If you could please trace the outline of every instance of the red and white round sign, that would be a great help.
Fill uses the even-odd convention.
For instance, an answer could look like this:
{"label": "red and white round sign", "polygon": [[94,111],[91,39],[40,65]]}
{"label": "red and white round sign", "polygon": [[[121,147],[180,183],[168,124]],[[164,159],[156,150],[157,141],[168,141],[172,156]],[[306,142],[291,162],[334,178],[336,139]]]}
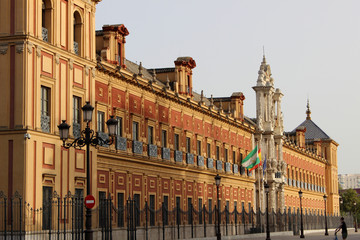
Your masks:
{"label": "red and white round sign", "polygon": [[95,205],[95,200],[94,196],[90,195],[87,195],[84,200],[85,204],[85,207],[89,209],[93,208]]}

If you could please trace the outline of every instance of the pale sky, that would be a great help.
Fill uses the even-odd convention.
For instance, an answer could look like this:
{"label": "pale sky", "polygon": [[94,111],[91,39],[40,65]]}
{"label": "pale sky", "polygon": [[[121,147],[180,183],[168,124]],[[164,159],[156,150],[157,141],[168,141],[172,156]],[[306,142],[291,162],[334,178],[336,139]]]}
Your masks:
{"label": "pale sky", "polygon": [[256,117],[255,93],[252,88],[256,83],[264,45],[267,61],[270,65],[275,82],[275,87],[280,88],[284,95],[282,102],[285,131],[291,131],[306,119],[306,103],[309,96],[313,121],[334,140],[340,144],[338,150],[338,160],[339,174],[352,173],[360,173],[360,163],[358,154],[360,130],[359,92],[360,82],[359,76],[360,62],[360,1],[306,0],[298,1],[284,0],[258,1],[226,0],[222,1],[206,0],[184,0],[180,1],[162,0],[137,0],[133,1],[103,0],[97,5],[96,18],[96,30],[107,24],[124,24],[130,32],[125,47],[126,58],[134,62],[142,62],[145,68],[174,67],[174,60],[180,56],[192,56],[198,65],[193,71],[193,86],[197,92],[203,91],[208,98],[212,94],[216,97],[229,96],[234,92],[242,91],[246,98],[244,105],[245,116]]}

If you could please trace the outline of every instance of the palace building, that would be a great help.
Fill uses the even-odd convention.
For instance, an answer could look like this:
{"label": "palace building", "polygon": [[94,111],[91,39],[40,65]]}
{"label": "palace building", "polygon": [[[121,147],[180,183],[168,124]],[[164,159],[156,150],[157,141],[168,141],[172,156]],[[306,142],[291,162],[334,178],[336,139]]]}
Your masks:
{"label": "palace building", "polygon": [[[103,138],[108,138],[106,120],[113,116],[118,120],[115,144],[90,147],[91,193],[97,200],[110,194],[115,205],[122,204],[131,196],[143,207],[146,201],[154,208],[159,208],[163,202],[170,208],[178,206],[186,210],[191,202],[196,207],[206,205],[210,210],[216,203],[216,187],[214,178],[218,173],[221,177],[220,196],[222,208],[265,209],[264,181],[270,185],[270,208],[282,211],[299,208],[299,190],[303,191],[303,207],[308,213],[324,212],[324,195],[327,196],[327,213],[339,214],[339,203],[337,169],[337,144],[312,121],[309,103],[305,120],[293,131],[285,132],[283,124],[283,115],[292,114],[281,110],[282,94],[275,86],[270,67],[264,56],[260,66],[258,79],[253,79],[257,106],[247,106],[240,84],[232,96],[206,98],[203,93],[193,92],[193,73],[196,69],[196,61],[190,57],[177,57],[172,68],[146,68],[126,58],[126,37],[130,34],[125,25],[105,25],[101,30],[95,31],[95,10],[99,0],[56,0],[10,1],[0,1],[0,73],[1,83],[0,150],[1,160],[0,189],[11,197],[17,190],[33,208],[41,207],[44,197],[55,191],[63,198],[69,191],[86,195],[86,149],[64,148],[60,139],[58,126],[64,119],[71,126],[69,142],[78,137],[87,124],[82,121],[81,107],[88,101],[95,108],[91,128]],[[262,156],[268,160],[264,173],[262,167],[250,173],[240,163],[257,144],[261,148]],[[252,118],[244,116],[244,108],[256,107],[256,116]]]}

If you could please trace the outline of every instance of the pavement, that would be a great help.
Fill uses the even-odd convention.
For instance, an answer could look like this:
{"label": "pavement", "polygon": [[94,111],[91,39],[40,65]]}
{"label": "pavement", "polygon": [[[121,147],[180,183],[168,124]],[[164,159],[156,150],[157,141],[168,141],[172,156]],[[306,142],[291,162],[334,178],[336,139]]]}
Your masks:
{"label": "pavement", "polygon": [[[325,230],[323,229],[321,230],[310,230],[304,231],[305,240],[334,240],[335,236],[334,233],[335,229],[328,229],[329,236],[325,236]],[[246,240],[266,240],[266,236],[265,232],[260,234],[252,234],[232,236],[222,236],[221,240],[235,240],[239,239]],[[293,236],[292,232],[273,232],[269,234],[271,240],[299,240],[301,236],[297,235]],[[360,230],[357,232],[354,231],[354,228],[350,228],[348,231],[348,238],[345,240],[360,240]],[[211,237],[209,238],[198,238],[198,240],[216,240],[216,237]],[[338,240],[342,240],[341,231],[337,234]]]}

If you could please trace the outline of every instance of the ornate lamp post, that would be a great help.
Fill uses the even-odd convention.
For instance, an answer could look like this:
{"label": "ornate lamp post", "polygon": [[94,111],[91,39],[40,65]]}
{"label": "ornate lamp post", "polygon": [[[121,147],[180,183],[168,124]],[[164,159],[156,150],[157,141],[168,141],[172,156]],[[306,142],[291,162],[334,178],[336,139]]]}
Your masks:
{"label": "ornate lamp post", "polygon": [[264,189],[265,187],[266,197],[266,240],[271,240],[270,235],[269,221],[268,204],[269,187],[270,186],[266,183],[265,182]]}
{"label": "ornate lamp post", "polygon": [[325,234],[326,236],[329,235],[328,232],[327,219],[326,206],[327,196],[325,195],[322,197],[324,198],[325,210]]}
{"label": "ornate lamp post", "polygon": [[355,224],[355,232],[358,232],[357,225],[357,218],[356,209],[357,211],[356,207],[357,203],[355,201],[354,203],[354,210]]}
{"label": "ornate lamp post", "polygon": [[221,240],[221,234],[220,227],[221,217],[220,213],[221,214],[220,206],[219,193],[219,189],[221,178],[218,174],[215,177],[215,181],[217,189],[217,194],[218,210],[218,223],[216,237],[217,235],[217,240]]}
{"label": "ornate lamp post", "polygon": [[300,212],[301,216],[301,224],[300,228],[301,226],[301,231],[300,238],[304,238],[305,237],[304,235],[303,222],[303,218],[302,203],[302,197],[303,193],[301,190],[297,193],[299,193],[300,202],[300,206],[301,214]]}
{"label": "ornate lamp post", "polygon": [[[86,128],[81,132],[81,136],[76,139],[71,143],[65,143],[69,136],[69,130],[70,126],[66,122],[66,120],[62,120],[62,124],[58,125],[60,138],[63,142],[63,147],[66,148],[74,147],[75,148],[80,148],[86,146],[86,163],[87,191],[87,195],[90,195],[91,189],[91,184],[90,161],[90,145],[95,146],[102,144],[112,144],[116,131],[117,120],[115,120],[112,115],[106,123],[108,127],[110,139],[105,140],[98,136],[94,134],[94,131],[90,129],[89,124],[92,120],[92,115],[94,108],[87,102],[82,108],[83,112],[83,119],[86,124]],[[93,240],[91,225],[91,209],[87,208],[86,211],[86,221],[85,240]]]}

